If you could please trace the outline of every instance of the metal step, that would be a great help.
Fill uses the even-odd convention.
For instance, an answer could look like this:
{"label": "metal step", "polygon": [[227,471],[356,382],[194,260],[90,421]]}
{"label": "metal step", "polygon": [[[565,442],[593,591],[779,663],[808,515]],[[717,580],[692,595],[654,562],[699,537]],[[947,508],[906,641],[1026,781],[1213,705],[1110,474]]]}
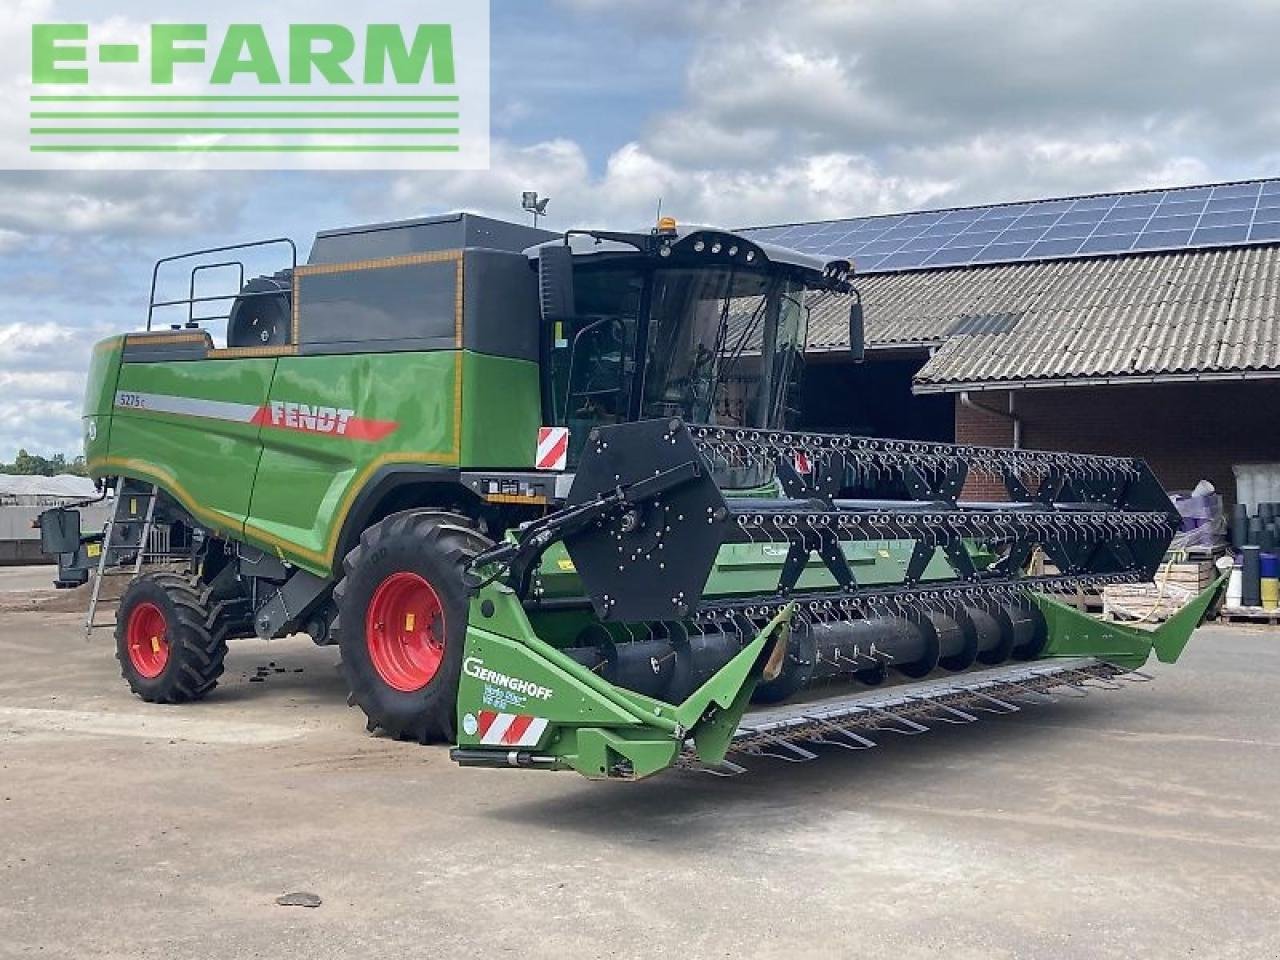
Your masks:
{"label": "metal step", "polygon": [[[85,620],[84,632],[86,640],[91,638],[93,631],[109,625],[96,619],[97,609],[102,601],[101,590],[104,580],[116,572],[110,565],[110,558],[113,552],[136,549],[137,553],[130,561],[123,561],[119,570],[126,572],[132,577],[139,576],[154,525],[156,502],[159,496],[158,486],[152,485],[149,490],[125,492],[126,478],[117,478],[115,504],[104,528],[101,549],[96,570],[92,576],[93,582],[90,600]],[[127,498],[132,503],[128,512],[134,512],[138,500],[146,500],[146,510],[138,545],[115,543],[114,536],[118,525],[137,522],[130,517],[122,515],[122,507]]]}
{"label": "metal step", "polygon": [[1151,677],[1094,658],[1080,657],[1007,664],[923,681],[857,691],[841,696],[753,710],[742,719],[728,752],[735,760],[702,770],[719,775],[734,775],[746,769],[735,761],[756,756],[792,762],[805,762],[819,756],[812,748],[830,746],[853,750],[877,747],[873,734],[915,735],[929,731],[931,724],[965,724],[977,721],[981,714],[1005,714],[1018,712],[1024,704],[1053,702],[1058,695],[1086,696],[1088,689],[1120,689],[1120,681],[1144,682]]}

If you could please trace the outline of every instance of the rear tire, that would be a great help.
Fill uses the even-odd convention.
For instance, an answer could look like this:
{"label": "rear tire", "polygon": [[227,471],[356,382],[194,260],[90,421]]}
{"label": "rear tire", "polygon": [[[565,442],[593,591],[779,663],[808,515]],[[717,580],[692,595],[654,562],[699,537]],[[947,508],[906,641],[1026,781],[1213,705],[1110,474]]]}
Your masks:
{"label": "rear tire", "polygon": [[359,545],[344,558],[344,577],[333,591],[339,610],[340,665],[353,701],[367,714],[369,730],[380,729],[395,738],[422,742],[453,741],[457,691],[468,616],[469,594],[462,576],[469,561],[492,544],[464,516],[440,511],[418,510],[392,515],[364,532]]}
{"label": "rear tire", "polygon": [[127,586],[117,610],[116,651],[123,676],[133,692],[146,702],[175,704],[199,700],[214,688],[223,671],[227,645],[219,606],[209,607],[198,584],[175,573],[160,572],[137,577]]}

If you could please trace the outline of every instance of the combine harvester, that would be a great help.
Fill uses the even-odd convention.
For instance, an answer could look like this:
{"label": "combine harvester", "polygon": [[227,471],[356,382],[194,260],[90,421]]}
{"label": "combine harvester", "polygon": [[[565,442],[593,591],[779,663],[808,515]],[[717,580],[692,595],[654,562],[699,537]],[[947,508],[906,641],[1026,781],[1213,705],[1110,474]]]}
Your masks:
{"label": "combine harvester", "polygon": [[[817,744],[864,749],[879,732],[911,734],[1079,689],[1133,679],[1151,654],[1172,663],[1221,591],[1221,580],[1155,631],[1098,621],[1054,596],[1153,578],[1179,517],[1145,463],[1132,459],[798,433],[791,422],[810,310],[847,316],[854,353],[862,349],[862,309],[848,261],[824,261],[724,231],[663,221],[651,232],[572,231],[562,236],[465,215],[320,233],[305,266],[284,240],[285,269],[245,283],[240,248],[201,251],[157,263],[191,269],[186,298],[152,298],[152,312],[186,307],[187,322],[104,340],[95,351],[84,412],[90,472],[117,493],[114,518],[102,535],[82,539],[75,511],[49,511],[43,522],[46,550],[62,555],[65,579],[97,566],[89,629],[94,629],[101,577],[120,565],[136,574],[158,531],[191,546],[189,566],[134,576],[114,617],[122,675],[145,701],[195,701],[215,687],[230,638],[301,633],[341,649],[343,674],[370,727],[403,739],[453,741],[459,764],[576,770],[591,778],[642,778],[678,764],[732,773],[751,755],[809,760]],[[195,305],[228,301],[226,347],[216,346]],[[1000,481],[1008,500],[970,503],[961,494],[976,476]],[[196,279],[230,269],[236,285],[226,297],[196,296]]]}

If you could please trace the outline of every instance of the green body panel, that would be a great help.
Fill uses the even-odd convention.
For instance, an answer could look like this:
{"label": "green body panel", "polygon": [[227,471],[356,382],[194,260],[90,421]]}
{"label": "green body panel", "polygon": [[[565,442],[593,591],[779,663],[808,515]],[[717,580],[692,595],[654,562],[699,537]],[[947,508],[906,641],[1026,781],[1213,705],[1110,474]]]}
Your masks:
{"label": "green body panel", "polygon": [[[253,358],[240,356],[122,363],[124,338],[116,337],[97,345],[85,398],[87,456],[93,476],[123,475],[158,483],[210,529],[253,543],[322,576],[331,573],[338,559],[334,556],[342,526],[357,495],[381,468],[434,466],[520,469],[532,466],[541,416],[537,364],[452,350]],[[287,404],[351,411],[353,427],[345,434],[282,426],[271,419]],[[170,412],[116,405],[117,391],[204,403],[207,411]]]}
{"label": "green body panel", "polygon": [[[219,417],[166,413],[116,406],[112,415],[110,447],[105,472],[135,475],[157,482],[214,529],[242,535],[260,452],[258,424]],[[187,362],[123,363],[117,383],[117,394],[134,393],[257,407],[265,403],[277,360],[271,359],[195,360]]]}
{"label": "green body panel", "polygon": [[346,435],[264,427],[260,435],[261,461],[253,488],[249,532],[315,572],[328,573],[331,555],[351,502],[377,468],[395,463],[447,465],[458,464],[455,410],[459,354],[453,351],[281,357],[269,393],[270,403],[304,403],[350,410],[362,421],[382,424],[383,436],[364,438],[353,429]]}
{"label": "green body panel", "polygon": [[84,441],[84,454],[88,463],[106,456],[110,448],[111,413],[115,395],[124,343],[124,336],[116,336],[104,340],[95,345],[87,374],[82,410]]}
{"label": "green body panel", "polygon": [[[507,755],[512,748],[484,744],[477,731],[476,716],[480,710],[530,715],[549,721],[537,742],[519,748],[540,758],[528,765],[544,769],[572,769],[592,779],[622,776],[638,780],[674,765],[690,743],[699,762],[713,766],[723,760],[770,655],[785,653],[791,611],[782,613],[681,705],[665,704],[613,686],[546,642],[536,631],[512,591],[494,583],[482,589],[472,602],[458,702],[458,746],[465,750],[491,750]],[[1162,662],[1174,662],[1227,583],[1225,574],[1168,621],[1154,629],[1102,621],[1042,595],[1032,595],[1044,614],[1049,638],[1041,659],[1091,657],[1131,670],[1142,667],[1153,650]],[[502,679],[495,683],[474,675],[476,662]],[[528,688],[545,688],[545,695],[527,695]]]}
{"label": "green body panel", "polygon": [[539,366],[530,362],[464,352],[461,443],[462,464],[469,467],[516,470],[532,468],[536,457],[538,430],[542,423]]}

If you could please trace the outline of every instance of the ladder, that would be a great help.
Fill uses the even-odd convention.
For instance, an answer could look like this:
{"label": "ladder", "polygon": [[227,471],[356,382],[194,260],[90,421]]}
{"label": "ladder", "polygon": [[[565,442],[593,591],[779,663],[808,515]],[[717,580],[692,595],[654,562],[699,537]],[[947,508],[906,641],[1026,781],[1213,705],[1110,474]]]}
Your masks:
{"label": "ladder", "polygon": [[[158,490],[154,484],[142,491],[127,491],[124,478],[119,478],[116,485],[115,503],[105,527],[89,605],[85,622],[85,638],[89,639],[95,629],[114,626],[114,618],[99,623],[96,619],[104,576],[126,574],[131,578],[138,576],[151,540]],[[136,524],[137,502],[146,499],[146,507],[140,536],[135,544],[116,541],[117,529],[130,530],[130,524]],[[113,554],[136,548],[137,553],[130,567],[122,567],[118,570],[112,560]]]}

